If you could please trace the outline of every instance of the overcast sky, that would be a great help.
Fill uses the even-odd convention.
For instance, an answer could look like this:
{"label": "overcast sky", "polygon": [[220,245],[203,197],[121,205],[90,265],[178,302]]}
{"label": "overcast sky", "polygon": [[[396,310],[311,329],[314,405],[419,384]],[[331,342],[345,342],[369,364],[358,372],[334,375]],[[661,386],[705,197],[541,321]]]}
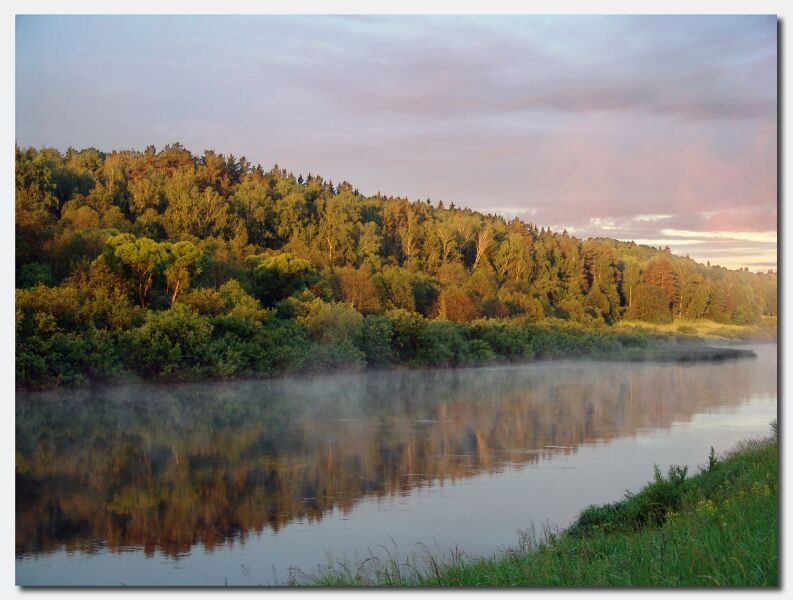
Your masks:
{"label": "overcast sky", "polygon": [[437,200],[522,219],[584,237],[605,236],[670,247],[676,252],[726,267],[776,268],[777,189],[777,25],[775,16],[398,17],[158,16],[147,17],[19,16],[16,22],[16,141],[21,145],[110,149],[158,147],[177,140],[198,155],[207,147],[269,166],[275,163],[295,173],[316,173],[334,181],[347,180],[364,192]]}

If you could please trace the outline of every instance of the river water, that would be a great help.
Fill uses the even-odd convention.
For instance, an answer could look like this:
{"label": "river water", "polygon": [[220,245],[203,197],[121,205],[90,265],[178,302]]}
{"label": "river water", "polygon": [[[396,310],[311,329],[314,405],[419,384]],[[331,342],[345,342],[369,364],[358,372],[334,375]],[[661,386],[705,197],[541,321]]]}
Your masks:
{"label": "river water", "polygon": [[458,552],[466,556],[486,555],[518,542],[519,530],[566,527],[587,504],[615,501],[650,480],[655,463],[664,470],[671,464],[688,465],[690,474],[707,461],[708,450],[727,451],[742,439],[767,435],[777,412],[777,346],[753,345],[757,358],[693,364],[562,361],[453,370],[369,372],[277,380],[173,385],[144,384],[16,394],[16,585],[274,585],[315,573],[320,565],[343,565],[354,570],[372,556],[422,564],[429,555],[442,560]]}

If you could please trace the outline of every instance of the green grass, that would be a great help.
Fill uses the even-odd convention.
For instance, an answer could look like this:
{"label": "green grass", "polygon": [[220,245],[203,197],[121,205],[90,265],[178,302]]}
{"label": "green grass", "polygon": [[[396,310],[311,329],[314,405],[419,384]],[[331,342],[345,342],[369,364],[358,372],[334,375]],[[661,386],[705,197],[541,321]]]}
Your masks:
{"label": "green grass", "polygon": [[623,348],[619,350],[610,352],[603,352],[593,356],[602,360],[629,362],[651,361],[656,362],[716,362],[730,359],[743,358],[756,358],[756,353],[751,350],[735,348],[723,348],[685,344],[671,344],[639,349],[633,348]]}
{"label": "green grass", "polygon": [[713,341],[722,341],[726,340],[754,342],[777,341],[777,319],[773,317],[764,317],[759,323],[752,325],[741,325],[725,323],[720,323],[707,319],[697,319],[693,320],[677,319],[670,323],[650,323],[642,321],[623,320],[616,323],[613,327],[618,331],[633,332],[658,333],[678,336],[695,337]]}
{"label": "green grass", "polygon": [[546,532],[541,538],[530,532],[522,534],[519,546],[489,558],[464,559],[457,554],[444,563],[429,558],[424,565],[372,558],[355,569],[328,567],[304,583],[315,586],[565,586],[588,587],[625,586],[721,586],[754,587],[778,585],[777,489],[777,441],[775,436],[764,440],[745,442],[721,459],[711,455],[706,466],[692,478],[681,468],[673,466],[665,476],[656,470],[654,479],[637,494],[629,494],[620,502],[586,508],[568,530],[557,534]]}

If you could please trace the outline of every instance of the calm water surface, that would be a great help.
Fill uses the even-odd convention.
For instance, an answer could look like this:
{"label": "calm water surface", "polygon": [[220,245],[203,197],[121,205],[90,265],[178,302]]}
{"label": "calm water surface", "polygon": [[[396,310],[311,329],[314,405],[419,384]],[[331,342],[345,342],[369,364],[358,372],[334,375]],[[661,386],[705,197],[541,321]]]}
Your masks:
{"label": "calm water surface", "polygon": [[443,371],[376,372],[297,379],[169,386],[143,385],[23,394],[16,398],[16,584],[21,585],[267,585],[287,582],[291,573],[312,573],[329,562],[357,565],[371,555],[421,559],[430,554],[443,559],[457,549],[467,556],[487,554],[517,542],[519,529],[566,526],[588,504],[615,500],[651,479],[653,465],[687,464],[692,471],[705,462],[710,447],[723,452],[742,439],[766,435],[777,410],[776,345],[758,345],[756,358],[705,364],[562,362]]}

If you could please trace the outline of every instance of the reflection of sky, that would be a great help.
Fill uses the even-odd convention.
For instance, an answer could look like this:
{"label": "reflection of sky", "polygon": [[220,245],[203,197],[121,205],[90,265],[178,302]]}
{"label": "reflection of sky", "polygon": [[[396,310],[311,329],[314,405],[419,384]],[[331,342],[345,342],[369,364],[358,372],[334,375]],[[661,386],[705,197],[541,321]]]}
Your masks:
{"label": "reflection of sky", "polygon": [[17,17],[17,139],[19,144],[137,149],[178,140],[197,153],[210,147],[268,165],[276,162],[296,173],[316,172],[334,181],[349,180],[363,192],[425,197],[526,219],[584,236],[600,235],[669,245],[677,252],[718,264],[763,269],[776,264],[776,20],[774,16],[556,17],[71,17]]}
{"label": "reflection of sky", "polygon": [[[304,520],[290,524],[275,534],[267,527],[261,535],[249,535],[244,543],[231,543],[209,552],[198,546],[177,561],[160,553],[147,560],[141,552],[99,553],[91,556],[63,551],[16,561],[17,584],[104,585],[141,585],[224,585],[285,584],[289,565],[314,574],[320,565],[345,563],[355,568],[372,554],[388,561],[389,554],[402,562],[411,557],[421,565],[429,552],[437,559],[448,560],[455,548],[469,555],[487,555],[518,542],[518,530],[564,527],[588,504],[610,502],[620,499],[627,489],[636,491],[651,479],[654,465],[666,471],[671,464],[688,465],[691,475],[706,462],[711,445],[719,455],[744,439],[768,436],[770,420],[776,417],[776,397],[761,393],[740,406],[695,415],[691,420],[674,423],[671,428],[649,429],[632,436],[579,446],[573,454],[554,453],[536,464],[418,488],[407,495],[365,499],[347,514],[335,509],[311,525]],[[483,506],[488,518],[481,518]]]}

